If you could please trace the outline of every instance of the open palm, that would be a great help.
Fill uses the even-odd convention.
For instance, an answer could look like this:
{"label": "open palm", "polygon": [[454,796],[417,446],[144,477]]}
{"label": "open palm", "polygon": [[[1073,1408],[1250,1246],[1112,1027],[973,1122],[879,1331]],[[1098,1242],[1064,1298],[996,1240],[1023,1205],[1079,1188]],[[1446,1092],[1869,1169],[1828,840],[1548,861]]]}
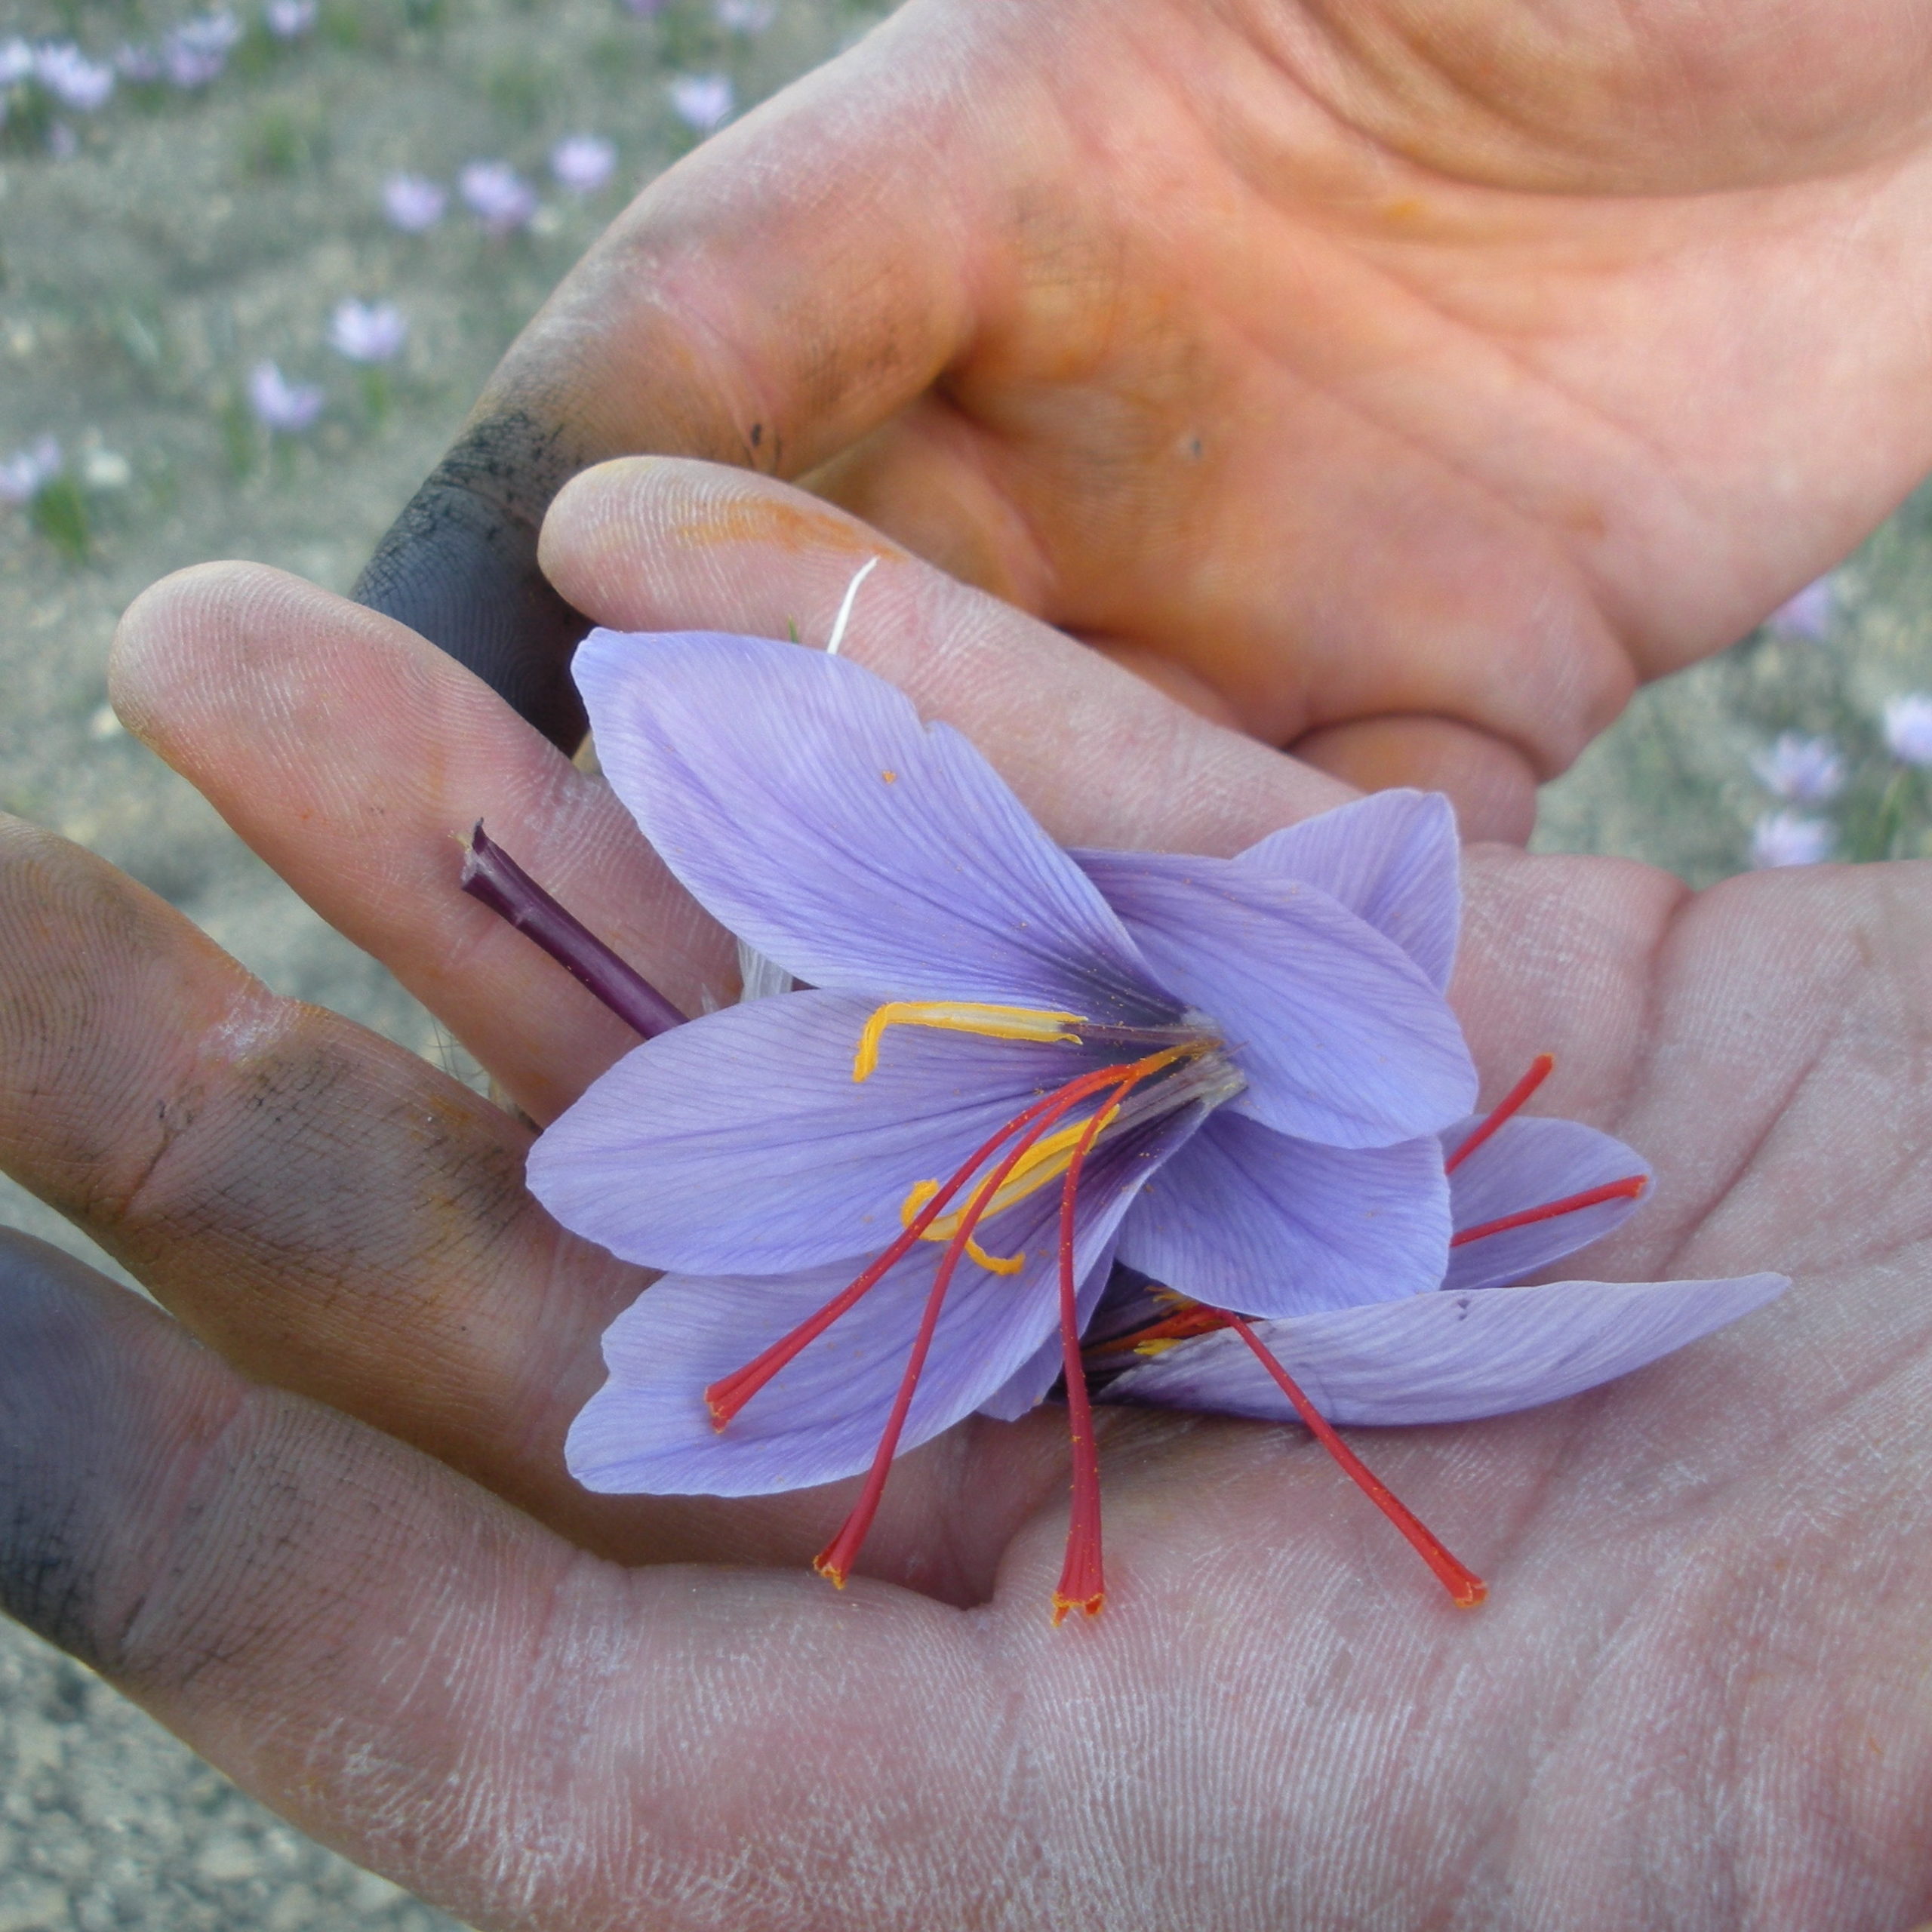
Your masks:
{"label": "open palm", "polygon": [[[562,1429],[598,1378],[597,1335],[638,1280],[549,1223],[522,1189],[523,1127],[476,1095],[340,1019],[272,998],[158,900],[52,836],[11,823],[0,841],[0,1149],[8,1167],[124,1257],[208,1349],[51,1251],[10,1241],[0,1301],[5,1589],[16,1614],[93,1661],[245,1784],[319,1835],[488,1927],[1417,1927],[1902,1928],[1932,1906],[1932,1709],[1926,1703],[1932,1118],[1932,878],[1908,866],[1752,878],[1699,897],[1633,865],[1476,852],[1457,998],[1493,1095],[1540,1048],[1559,1056],[1549,1103],[1623,1134],[1657,1164],[1660,1197],[1598,1261],[1612,1275],[1790,1271],[1785,1300],[1617,1386],[1513,1418],[1356,1439],[1381,1473],[1491,1582],[1488,1606],[1462,1614],[1304,1438],[1269,1427],[1116,1412],[1103,1441],[1111,1601],[1097,1622],[1048,1626],[1067,1481],[1062,1423],[970,1424],[900,1464],[862,1576],[838,1595],[801,1567],[844,1513],[851,1485],[737,1504],[584,1495],[561,1472]],[[118,665],[122,709],[318,906],[426,995],[535,1114],[552,1113],[626,1041],[574,983],[454,889],[456,831],[474,817],[681,999],[728,987],[726,956],[608,798],[460,668],[394,624],[271,572],[226,566],[173,580],[128,617]],[[1060,835],[1226,851],[1334,798],[1333,782],[1171,706],[1125,674],[918,562],[890,557],[863,589],[848,648],[980,739]],[[697,466],[636,465],[582,478],[553,517],[548,561],[574,602],[614,622],[775,625],[825,605],[863,533],[773,485]],[[737,534],[707,555],[650,558],[618,536],[702,510]]]}
{"label": "open palm", "polygon": [[1726,645],[1872,528],[1932,463],[1932,401],[1920,319],[1932,294],[1927,22],[1900,1],[1595,6],[1361,0],[912,0],[882,29],[654,183],[573,274],[503,361],[466,435],[371,566],[363,595],[460,654],[562,741],[582,722],[561,668],[577,626],[534,571],[536,524],[557,484],[587,461],[634,451],[681,453],[800,478],[954,574],[1119,657],[1197,709],[1361,783],[1441,783],[1478,831],[1526,832],[1534,780],[1561,770],[1644,679]]}

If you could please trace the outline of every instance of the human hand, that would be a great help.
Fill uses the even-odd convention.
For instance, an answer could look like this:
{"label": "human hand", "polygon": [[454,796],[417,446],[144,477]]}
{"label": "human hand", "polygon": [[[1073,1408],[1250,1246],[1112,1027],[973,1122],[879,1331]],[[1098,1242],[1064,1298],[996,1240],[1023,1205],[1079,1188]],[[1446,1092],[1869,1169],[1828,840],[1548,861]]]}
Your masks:
{"label": "human hand", "polygon": [[1450,791],[1471,836],[1527,835],[1536,781],[1560,771],[1644,680],[1726,645],[1876,525],[1932,463],[1932,395],[1918,318],[1932,293],[1924,24],[1902,3],[1592,8],[1316,0],[914,0],[862,45],[703,147],[648,189],[574,272],[504,359],[463,437],[372,563],[361,595],[456,652],[561,743],[583,724],[564,666],[581,626],[536,571],[536,530],[553,490],[585,463],[632,451],[691,454],[804,481],[921,554],[1131,665],[1189,706],[1363,786],[1413,782]]}
{"label": "human hand", "polygon": [[[1798,1284],[1776,1306],[1616,1386],[1491,1423],[1355,1438],[1382,1475],[1490,1580],[1489,1604],[1460,1614],[1311,1444],[1267,1427],[1115,1411],[1103,1423],[1110,1604],[1096,1623],[1048,1626],[1067,1483],[1060,1424],[968,1425],[898,1466],[861,1576],[841,1595],[803,1569],[848,1506],[853,1484],[735,1503],[587,1496],[562,1473],[563,1429],[598,1380],[597,1337],[638,1279],[548,1222],[522,1189],[523,1128],[475,1094],[339,1019],[270,997],[158,901],[53,836],[11,823],[0,841],[0,1157],[137,1270],[207,1349],[70,1263],[15,1241],[0,1290],[0,1577],[14,1613],[95,1663],[240,1781],[312,1832],[486,1927],[1072,1926],[1751,1925],[1894,1932],[1932,1903],[1926,1641],[1931,1107],[1919,1069],[1932,1020],[1932,880],[1910,866],[1758,875],[1698,896],[1632,864],[1476,851],[1458,1002],[1493,1097],[1538,1048],[1558,1054],[1547,1105],[1618,1131],[1656,1162],[1660,1197],[1600,1257],[1612,1275],[1789,1269]],[[457,832],[478,814],[551,888],[681,1000],[729,985],[723,942],[678,900],[623,813],[455,665],[392,624],[269,571],[225,567],[173,580],[130,614],[117,672],[123,712],[337,924],[392,963],[537,1115],[548,1115],[627,1042],[574,982],[454,888]],[[889,558],[865,586],[847,648],[984,742],[1059,836],[1229,851],[1335,792],[1272,751],[1186,715],[1033,623],[911,561]],[[862,534],[755,478],[653,463],[583,478],[552,518],[549,567],[578,606],[619,624],[763,623],[835,601]],[[709,547],[635,540],[668,525],[712,531]]]}

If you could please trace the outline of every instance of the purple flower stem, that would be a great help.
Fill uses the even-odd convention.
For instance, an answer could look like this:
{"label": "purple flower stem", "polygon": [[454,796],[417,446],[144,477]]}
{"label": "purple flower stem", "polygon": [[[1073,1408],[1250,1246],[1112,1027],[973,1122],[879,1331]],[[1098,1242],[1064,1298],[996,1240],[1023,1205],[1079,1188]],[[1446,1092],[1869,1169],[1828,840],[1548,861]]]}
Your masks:
{"label": "purple flower stem", "polygon": [[686,1016],[555,900],[487,835],[479,820],[474,828],[460,878],[460,888],[521,931],[638,1034],[648,1039],[685,1023]]}

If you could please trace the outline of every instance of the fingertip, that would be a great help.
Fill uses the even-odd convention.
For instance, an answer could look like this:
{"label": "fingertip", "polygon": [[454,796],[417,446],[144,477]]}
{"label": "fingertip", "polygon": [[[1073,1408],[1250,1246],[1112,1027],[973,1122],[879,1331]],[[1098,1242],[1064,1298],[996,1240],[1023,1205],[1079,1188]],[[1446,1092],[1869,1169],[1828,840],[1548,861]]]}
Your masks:
{"label": "fingertip", "polygon": [[548,581],[537,561],[537,521],[572,466],[560,448],[561,432],[512,410],[473,424],[425,481],[383,540],[353,589],[355,601],[401,622],[463,664],[552,742],[568,751],[580,742],[586,728],[582,705],[568,676],[568,656],[589,626]]}
{"label": "fingertip", "polygon": [[[563,597],[601,623],[635,629],[678,624],[680,600],[714,605],[722,592],[734,592],[746,611],[745,624],[773,622],[772,613],[760,611],[756,586],[771,582],[774,565],[796,592],[805,579],[843,583],[870,558],[910,561],[909,552],[844,512],[794,486],[729,466],[679,457],[628,457],[602,463],[577,475],[559,493],[543,525],[538,554],[542,568]],[[802,610],[790,614],[801,620],[817,613]]]}
{"label": "fingertip", "polygon": [[1456,809],[1460,836],[1466,843],[1491,840],[1522,846],[1534,828],[1537,777],[1527,757],[1513,745],[1457,721],[1438,717],[1395,716],[1356,720],[1310,731],[1289,747],[1294,756],[1366,792],[1408,786],[1447,794]]}

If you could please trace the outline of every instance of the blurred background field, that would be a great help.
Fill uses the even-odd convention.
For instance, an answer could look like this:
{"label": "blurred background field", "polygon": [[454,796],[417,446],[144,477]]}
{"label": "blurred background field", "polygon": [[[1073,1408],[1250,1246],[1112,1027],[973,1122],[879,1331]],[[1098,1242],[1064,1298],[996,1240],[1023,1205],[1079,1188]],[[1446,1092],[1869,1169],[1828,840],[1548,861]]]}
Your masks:
{"label": "blurred background field", "polygon": [[[472,1078],[455,1048],[382,971],[303,909],[183,783],[121,731],[106,703],[105,657],[116,614],[147,582],[202,558],[250,556],[346,591],[378,537],[441,451],[509,338],[627,196],[708,131],[857,37],[884,8],[854,0],[253,0],[210,11],[143,0],[0,0],[0,804],[94,848],[175,904],[279,990],[335,1007]],[[1932,497],[1922,492],[1863,549],[1727,657],[1651,690],[1544,799],[1537,844],[1646,858],[1702,885],[1763,858],[1926,854],[1932,718],[1896,701],[1932,686]],[[0,1932],[428,1927],[451,1922],[263,1814],[81,1669],[8,1626],[0,1631]],[[107,1264],[46,1209],[0,1182],[0,1217]]]}

